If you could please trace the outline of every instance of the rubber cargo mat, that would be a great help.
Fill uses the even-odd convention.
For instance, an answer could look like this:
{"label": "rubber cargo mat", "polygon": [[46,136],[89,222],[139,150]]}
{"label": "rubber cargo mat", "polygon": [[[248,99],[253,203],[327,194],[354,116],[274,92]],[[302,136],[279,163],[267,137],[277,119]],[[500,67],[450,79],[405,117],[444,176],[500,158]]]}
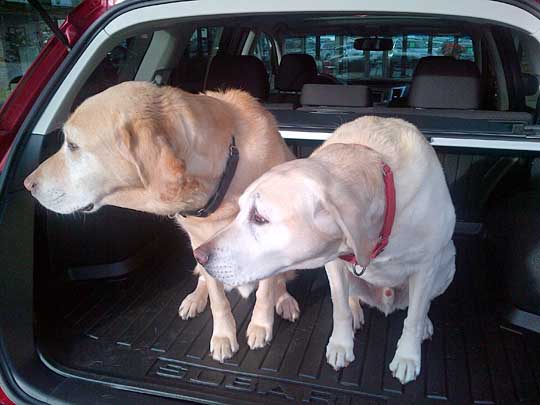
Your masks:
{"label": "rubber cargo mat", "polygon": [[332,326],[328,283],[322,270],[302,272],[290,285],[291,292],[298,300],[303,314],[295,324],[276,318],[273,341],[268,347],[254,351],[248,350],[245,335],[254,299],[243,300],[235,293],[229,294],[237,325],[240,351],[223,365],[213,361],[208,353],[212,326],[209,307],[195,319],[184,321],[177,316],[178,303],[196,286],[190,271],[193,262],[174,255],[156,262],[152,269],[123,282],[101,282],[69,289],[56,304],[56,313],[64,311],[66,316],[46,323],[41,319],[39,343],[42,358],[58,372],[113,384],[117,387],[173,397],[225,403],[279,403],[392,404],[449,402],[455,404],[478,403],[540,403],[540,336],[500,324],[495,305],[499,298],[487,281],[495,277],[483,262],[480,244],[471,239],[457,240],[458,253],[456,278],[447,292],[433,302],[430,313],[435,329],[434,337],[422,345],[422,372],[416,381],[403,387],[388,370],[406,313],[402,310],[387,317],[375,310],[365,309],[365,324],[355,337],[355,361],[338,373],[326,364],[325,350]]}

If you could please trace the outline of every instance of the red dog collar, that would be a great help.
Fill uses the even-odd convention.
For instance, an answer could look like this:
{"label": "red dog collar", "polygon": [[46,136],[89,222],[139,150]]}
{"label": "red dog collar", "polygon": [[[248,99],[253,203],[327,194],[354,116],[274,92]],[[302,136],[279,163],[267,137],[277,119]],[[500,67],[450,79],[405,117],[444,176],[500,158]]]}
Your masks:
{"label": "red dog collar", "polygon": [[[382,168],[385,191],[386,203],[383,226],[380,233],[378,241],[369,257],[369,261],[377,257],[381,253],[382,253],[387,245],[388,244],[394,221],[396,208],[396,193],[392,169],[387,164],[383,162]],[[368,266],[359,266],[355,254],[349,254],[347,255],[339,256],[339,258],[348,262],[354,265],[353,271],[355,275],[359,277],[363,275],[367,267]]]}

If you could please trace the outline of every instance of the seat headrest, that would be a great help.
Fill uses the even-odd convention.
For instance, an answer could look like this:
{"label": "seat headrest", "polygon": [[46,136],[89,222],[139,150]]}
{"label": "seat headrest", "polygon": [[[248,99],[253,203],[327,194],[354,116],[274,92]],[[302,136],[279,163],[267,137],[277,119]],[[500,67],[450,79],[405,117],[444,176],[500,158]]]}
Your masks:
{"label": "seat headrest", "polygon": [[410,107],[423,108],[468,109],[480,109],[482,100],[481,77],[478,68],[474,62],[466,60],[458,60],[451,57],[430,56],[420,59],[414,72],[409,94],[408,103]]}
{"label": "seat headrest", "polygon": [[317,69],[315,60],[311,55],[305,54],[285,54],[282,58],[275,80],[275,88],[281,91],[286,91],[297,92],[301,91],[303,85],[314,81],[317,75]]}
{"label": "seat headrest", "polygon": [[372,106],[371,90],[366,86],[358,85],[342,85],[320,84],[305,84],[302,89],[300,100],[301,106],[316,106],[339,107],[368,107]]}
{"label": "seat headrest", "polygon": [[263,62],[254,56],[246,55],[216,55],[212,60],[209,68],[206,85],[206,90],[212,90],[234,88],[241,89],[249,93],[254,97],[264,100],[268,98],[269,88],[267,73]]}

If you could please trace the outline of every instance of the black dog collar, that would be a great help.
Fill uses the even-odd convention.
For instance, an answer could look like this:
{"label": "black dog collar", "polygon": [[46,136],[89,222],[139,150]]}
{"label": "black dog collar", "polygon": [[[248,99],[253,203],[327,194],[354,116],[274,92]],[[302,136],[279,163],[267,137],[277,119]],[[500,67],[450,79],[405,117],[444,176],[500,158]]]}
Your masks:
{"label": "black dog collar", "polygon": [[218,209],[225,196],[235,174],[239,159],[239,152],[236,146],[235,138],[233,135],[229,149],[229,153],[225,168],[216,190],[205,206],[195,210],[191,210],[181,211],[176,214],[185,217],[191,216],[198,217],[207,217]]}

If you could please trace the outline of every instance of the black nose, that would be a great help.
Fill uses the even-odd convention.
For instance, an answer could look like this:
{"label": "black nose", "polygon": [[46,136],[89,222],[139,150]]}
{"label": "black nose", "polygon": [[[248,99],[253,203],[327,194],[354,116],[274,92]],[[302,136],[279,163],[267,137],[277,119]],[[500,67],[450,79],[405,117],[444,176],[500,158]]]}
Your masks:
{"label": "black nose", "polygon": [[194,256],[197,262],[203,266],[207,263],[208,263],[209,258],[209,254],[207,250],[204,246],[200,246],[200,247],[194,250]]}

